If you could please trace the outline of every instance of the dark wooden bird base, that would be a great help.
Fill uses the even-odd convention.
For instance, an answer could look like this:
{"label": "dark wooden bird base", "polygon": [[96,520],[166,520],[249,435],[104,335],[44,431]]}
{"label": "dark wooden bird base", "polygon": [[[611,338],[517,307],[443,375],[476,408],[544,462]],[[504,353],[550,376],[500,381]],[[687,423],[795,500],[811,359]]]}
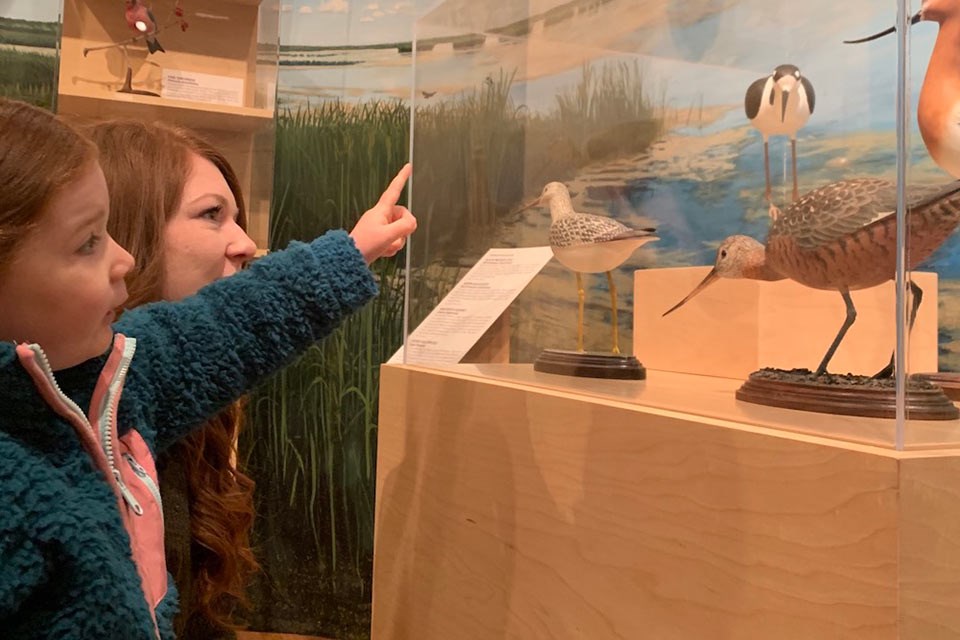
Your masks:
{"label": "dark wooden bird base", "polygon": [[534,371],[571,376],[612,379],[645,380],[647,371],[635,356],[598,352],[587,352],[547,349],[540,353],[534,364]]}
{"label": "dark wooden bird base", "polygon": [[128,67],[126,72],[124,85],[117,91],[121,93],[127,93],[141,95],[145,95],[157,97],[161,97],[160,94],[146,90],[132,89],[132,68]]}
{"label": "dark wooden bird base", "polygon": [[[752,373],[736,393],[737,400],[770,406],[822,413],[884,418],[894,418],[896,409],[895,398],[895,383],[893,379],[874,379],[866,376],[827,374],[816,376],[808,369],[785,370],[766,368]],[[907,384],[907,416],[911,419],[936,420],[951,420],[960,417],[960,413],[940,387],[919,377],[912,377]]]}
{"label": "dark wooden bird base", "polygon": [[917,373],[916,377],[927,380],[941,388],[947,397],[954,401],[960,401],[960,373],[948,372],[937,372],[933,373]]}

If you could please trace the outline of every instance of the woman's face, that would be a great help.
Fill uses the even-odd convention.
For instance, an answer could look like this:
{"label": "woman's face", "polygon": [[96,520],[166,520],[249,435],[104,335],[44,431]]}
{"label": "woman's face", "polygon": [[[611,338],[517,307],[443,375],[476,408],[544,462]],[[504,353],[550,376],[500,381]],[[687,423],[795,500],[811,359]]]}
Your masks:
{"label": "woman's face", "polygon": [[258,247],[237,223],[238,208],[234,197],[219,169],[210,161],[196,154],[190,154],[190,168],[179,208],[167,224],[164,232],[165,272],[163,296],[167,300],[178,300],[196,293],[201,288],[222,277],[233,275],[247,262],[253,258]]}

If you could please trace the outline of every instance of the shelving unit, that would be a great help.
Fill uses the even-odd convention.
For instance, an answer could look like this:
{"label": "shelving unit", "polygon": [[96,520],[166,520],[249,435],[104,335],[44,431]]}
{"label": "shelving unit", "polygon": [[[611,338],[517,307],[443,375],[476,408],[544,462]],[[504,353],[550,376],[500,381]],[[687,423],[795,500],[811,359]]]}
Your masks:
{"label": "shelving unit", "polygon": [[[123,3],[112,0],[64,0],[57,111],[68,118],[86,122],[110,118],[129,118],[172,123],[198,131],[226,155],[240,178],[248,204],[249,232],[260,248],[266,248],[273,173],[275,100],[279,46],[279,4],[252,0],[185,0],[182,4],[189,27],[183,32],[173,20],[174,0],[154,0],[151,8],[160,26],[157,37],[166,51],[150,54],[142,40],[117,46],[136,35],[126,25]],[[164,94],[163,73],[173,71],[219,77],[228,82],[243,80],[237,105],[208,102],[209,98],[200,96],[197,101],[117,91],[122,88],[129,68],[133,90]]]}

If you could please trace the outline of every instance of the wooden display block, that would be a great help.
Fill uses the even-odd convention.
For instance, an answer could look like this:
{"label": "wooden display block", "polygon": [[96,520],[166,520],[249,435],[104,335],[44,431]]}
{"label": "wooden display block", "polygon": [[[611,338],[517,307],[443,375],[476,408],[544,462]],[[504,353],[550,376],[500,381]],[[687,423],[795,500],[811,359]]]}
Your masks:
{"label": "wooden display block", "polygon": [[[830,416],[744,405],[733,400],[734,380],[651,371],[647,382],[572,380],[533,372],[529,365],[461,365],[444,369],[387,365],[382,371],[377,476],[372,640],[588,639],[593,640],[804,640],[834,638],[849,640],[952,640],[960,636],[960,489],[960,421],[924,426],[948,448],[902,451],[760,426],[769,417],[829,433],[835,424],[846,433],[882,428],[894,421]],[[726,412],[731,419],[701,416],[689,409]]]}
{"label": "wooden display block", "polygon": [[[845,306],[839,293],[812,289],[789,280],[770,282],[724,279],[719,280],[667,317],[661,315],[688,294],[709,271],[709,267],[636,270],[634,282],[634,354],[650,369],[743,379],[755,370],[765,367],[815,369],[845,320]],[[895,286],[892,282],[851,294],[858,316],[828,367],[831,372],[873,375],[887,364],[895,345]],[[908,366],[910,372],[937,371],[937,274],[914,271],[913,278],[924,292],[915,326],[910,336]]]}

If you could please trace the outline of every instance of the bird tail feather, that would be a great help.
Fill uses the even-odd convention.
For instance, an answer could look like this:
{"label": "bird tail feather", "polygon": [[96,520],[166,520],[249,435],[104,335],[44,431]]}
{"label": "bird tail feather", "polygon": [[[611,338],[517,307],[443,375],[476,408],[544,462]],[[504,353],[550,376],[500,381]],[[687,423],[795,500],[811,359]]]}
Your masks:
{"label": "bird tail feather", "polygon": [[149,53],[164,52],[165,54],[165,50],[156,38],[148,38],[146,41],[148,47]]}

